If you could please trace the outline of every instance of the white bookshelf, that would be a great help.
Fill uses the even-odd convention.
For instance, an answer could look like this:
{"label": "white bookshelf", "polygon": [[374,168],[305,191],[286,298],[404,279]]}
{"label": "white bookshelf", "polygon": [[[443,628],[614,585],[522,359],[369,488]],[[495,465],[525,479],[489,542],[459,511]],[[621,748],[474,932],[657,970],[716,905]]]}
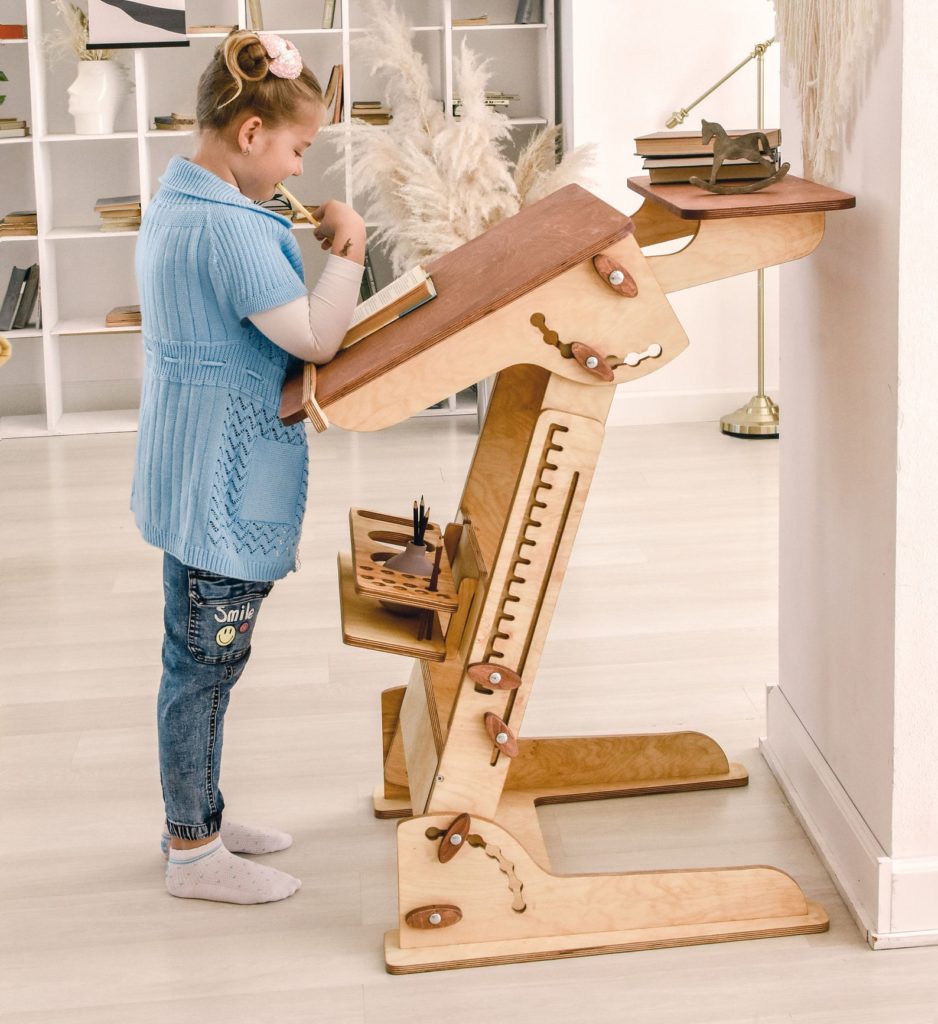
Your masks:
{"label": "white bookshelf", "polygon": [[[0,66],[9,77],[2,116],[26,118],[31,137],[0,140],[0,215],[16,209],[37,209],[39,233],[35,238],[5,238],[0,245],[0,290],[4,291],[13,265],[41,264],[42,327],[8,332],[14,355],[0,371],[0,438],[134,430],[143,360],[139,328],[105,328],[103,319],[110,307],[138,302],[133,267],[137,231],[100,232],[93,207],[97,197],[140,193],[144,211],[171,156],[193,154],[197,141],[196,133],[155,131],[153,117],[172,112],[194,112],[196,82],[223,33],[192,33],[189,47],[121,51],[118,57],[133,84],[122,105],[112,135],[75,136],[67,109],[67,87],[75,76],[75,61],[51,65],[42,47],[43,35],[61,26],[47,0],[0,0],[0,22],[27,22],[29,39],[0,43]],[[554,0],[544,0],[544,21],[535,25],[514,25],[516,0],[400,0],[414,29],[414,42],[426,62],[448,118],[453,107],[453,60],[463,39],[492,62],[491,87],[522,96],[509,110],[514,142],[519,149],[539,127],[555,123]],[[323,0],[266,0],[265,28],[291,38],[324,85],[334,64],[344,65],[344,115],[347,121],[353,100],[378,98],[383,88],[353,51],[353,40],[364,31],[365,17],[357,0],[337,0],[334,28],[321,28]],[[290,180],[290,190],[307,204],[335,197],[354,204],[349,153],[338,159],[334,147],[321,138],[307,154],[302,178]],[[244,0],[188,0],[188,24],[247,24]],[[326,259],[307,224],[295,227],[310,282]],[[476,411],[473,403],[462,394],[426,415]],[[389,262],[380,251],[372,252],[379,286],[390,281]],[[453,19],[473,16],[485,8],[490,22],[484,26],[452,26]]]}

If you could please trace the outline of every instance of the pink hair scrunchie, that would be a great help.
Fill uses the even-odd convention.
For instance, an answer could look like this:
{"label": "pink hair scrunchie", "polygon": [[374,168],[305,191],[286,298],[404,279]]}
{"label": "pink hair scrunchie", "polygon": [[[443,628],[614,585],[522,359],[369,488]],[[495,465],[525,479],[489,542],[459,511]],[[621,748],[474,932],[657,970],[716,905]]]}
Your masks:
{"label": "pink hair scrunchie", "polygon": [[277,77],[288,79],[295,79],[299,77],[302,71],[303,63],[300,53],[292,42],[276,34],[261,32],[257,32],[258,37],[265,49],[270,60],[269,71]]}

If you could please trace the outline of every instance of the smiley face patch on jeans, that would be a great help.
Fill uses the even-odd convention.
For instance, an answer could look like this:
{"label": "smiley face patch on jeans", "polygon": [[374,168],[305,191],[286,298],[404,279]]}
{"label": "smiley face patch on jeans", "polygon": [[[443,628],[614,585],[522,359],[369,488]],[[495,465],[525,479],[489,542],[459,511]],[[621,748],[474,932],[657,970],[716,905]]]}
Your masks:
{"label": "smiley face patch on jeans", "polygon": [[202,664],[219,664],[236,661],[247,656],[250,650],[251,638],[262,602],[274,585],[268,582],[238,580],[195,569],[188,569],[189,615],[187,638],[187,645],[192,656]]}

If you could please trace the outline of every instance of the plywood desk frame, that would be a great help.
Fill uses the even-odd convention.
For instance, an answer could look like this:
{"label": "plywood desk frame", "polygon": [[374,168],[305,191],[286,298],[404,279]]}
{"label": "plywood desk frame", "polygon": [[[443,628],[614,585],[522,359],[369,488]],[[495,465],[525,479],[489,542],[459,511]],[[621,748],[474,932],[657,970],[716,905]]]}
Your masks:
{"label": "plywood desk frame", "polygon": [[[422,330],[433,335],[432,302],[394,329],[414,335],[397,361],[378,348],[389,327],[361,345],[355,368],[343,364],[359,346],[319,371],[316,399],[331,422],[348,430],[374,430],[398,422],[446,394],[495,373],[499,374],[456,516],[445,535],[454,581],[471,580],[459,610],[434,619],[435,652],[445,647],[443,660],[416,657],[408,686],[387,690],[382,699],[384,778],[374,794],[378,817],[405,817],[398,827],[399,922],[384,944],[388,971],[402,973],[826,930],[829,918],[784,871],[764,866],[573,875],[553,874],[534,808],[543,803],[746,785],[746,769],[729,762],[717,742],[696,732],[569,738],[524,738],[520,728],[601,445],[615,388],[676,358],[688,343],[665,293],[805,256],[821,241],[826,210],[852,206],[852,198],[790,177],[734,208],[697,206],[667,186],[653,189],[640,179],[629,183],[647,198],[631,221],[572,185],[543,208],[559,238],[564,202],[607,222],[582,253],[462,324],[435,333],[433,345],[420,340]],[[477,240],[430,268],[442,296],[453,270],[469,264],[485,243]],[[607,379],[570,355],[573,341],[601,354]],[[679,253],[646,257],[641,247],[683,236],[691,239]],[[539,313],[565,346],[553,344],[531,320]],[[380,648],[382,608],[374,604],[371,636]],[[609,266],[620,267],[627,284],[616,290],[607,279]],[[502,239],[535,223],[503,221]]]}

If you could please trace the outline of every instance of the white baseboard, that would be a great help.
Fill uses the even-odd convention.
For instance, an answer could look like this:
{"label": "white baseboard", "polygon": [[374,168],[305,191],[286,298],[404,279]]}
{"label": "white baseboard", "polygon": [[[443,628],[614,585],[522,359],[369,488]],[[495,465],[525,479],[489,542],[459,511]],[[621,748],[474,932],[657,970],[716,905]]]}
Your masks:
{"label": "white baseboard", "polygon": [[[656,392],[630,392],[626,385],[618,391],[614,399],[607,422],[611,425],[618,426],[719,421],[721,417],[743,406],[755,395],[755,388],[746,391],[722,390],[668,391]],[[779,401],[777,389],[768,388],[768,392],[775,401]]]}
{"label": "white baseboard", "polygon": [[767,735],[760,743],[761,752],[852,914],[873,949],[879,949],[938,944],[938,857],[892,858],[886,854],[778,686],[767,689]]}

